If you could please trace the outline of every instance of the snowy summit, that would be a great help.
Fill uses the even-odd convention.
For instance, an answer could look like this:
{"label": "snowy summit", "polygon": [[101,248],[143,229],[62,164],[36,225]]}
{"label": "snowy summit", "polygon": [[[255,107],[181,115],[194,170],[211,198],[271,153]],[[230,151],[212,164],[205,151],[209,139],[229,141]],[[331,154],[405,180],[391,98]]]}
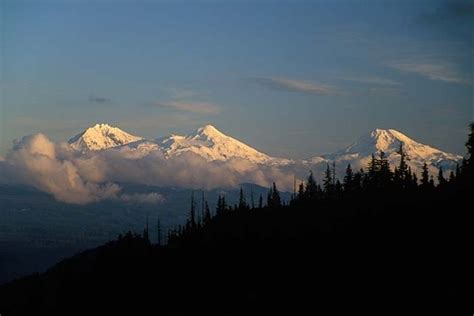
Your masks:
{"label": "snowy summit", "polygon": [[166,157],[170,157],[177,156],[185,152],[192,152],[201,156],[210,161],[218,160],[223,161],[236,157],[248,160],[257,163],[263,163],[268,161],[272,158],[235,139],[224,134],[212,125],[208,125],[199,128],[193,133],[186,136],[172,135],[159,140],[159,144],[163,151]]}
{"label": "snowy summit", "polygon": [[123,145],[140,140],[143,138],[132,135],[118,128],[105,124],[96,124],[83,132],[75,136],[68,141],[71,147],[79,151],[96,150],[101,150]]}
{"label": "snowy summit", "polygon": [[359,138],[359,139],[344,149],[336,152],[332,154],[313,158],[314,161],[317,158],[322,158],[327,161],[335,161],[344,166],[349,163],[358,168],[362,167],[365,168],[373,153],[376,157],[382,150],[386,155],[388,160],[392,166],[398,165],[400,159],[399,150],[401,144],[409,159],[408,163],[413,171],[420,171],[423,163],[427,163],[433,175],[440,166],[445,170],[450,169],[454,169],[456,165],[463,157],[451,154],[418,142],[412,139],[400,132],[394,129],[381,129],[377,128]]}

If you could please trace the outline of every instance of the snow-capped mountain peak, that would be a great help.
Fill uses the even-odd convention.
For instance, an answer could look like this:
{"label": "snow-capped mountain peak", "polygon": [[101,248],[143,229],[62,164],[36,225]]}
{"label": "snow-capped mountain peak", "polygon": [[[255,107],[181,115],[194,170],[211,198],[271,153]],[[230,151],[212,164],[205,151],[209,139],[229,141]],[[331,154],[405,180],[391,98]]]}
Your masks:
{"label": "snow-capped mountain peak", "polygon": [[368,155],[382,151],[387,152],[394,150],[398,150],[401,143],[404,145],[409,144],[413,144],[417,142],[415,142],[402,133],[396,130],[392,129],[382,129],[376,128],[363,136],[343,150],[338,152],[338,154],[351,154],[358,153],[361,155]]}
{"label": "snow-capped mountain peak", "polygon": [[359,138],[358,140],[343,150],[332,155],[350,155],[357,154],[362,157],[377,153],[381,151],[385,152],[388,155],[399,152],[398,151],[402,143],[403,148],[409,157],[416,159],[427,159],[436,156],[443,156],[446,158],[455,160],[460,158],[458,156],[442,152],[441,150],[432,147],[418,142],[410,138],[404,134],[394,129],[379,129],[377,128]]}
{"label": "snow-capped mountain peak", "polygon": [[271,159],[268,155],[264,154],[245,144],[233,138],[228,136],[221,132],[215,127],[211,125],[206,125],[199,128],[193,133],[187,136],[173,135],[163,138],[158,141],[166,157],[178,156],[186,152],[191,152],[199,155],[210,161],[218,160],[223,161],[233,158],[242,158],[253,162],[262,163]]}
{"label": "snow-capped mountain peak", "polygon": [[194,134],[197,136],[197,135],[201,136],[214,137],[227,137],[226,135],[221,132],[216,128],[212,125],[209,125],[209,124],[202,127],[198,128]]}
{"label": "snow-capped mountain peak", "polygon": [[116,127],[114,127],[104,123],[100,123],[86,129],[86,130],[72,138],[68,141],[71,147],[79,151],[96,150],[101,150],[126,144],[137,141],[142,139],[142,137],[132,135]]}
{"label": "snow-capped mountain peak", "polygon": [[440,166],[445,170],[455,168],[456,165],[463,157],[453,154],[444,152],[440,150],[418,142],[410,138],[404,134],[394,129],[381,129],[377,128],[364,135],[347,147],[332,154],[319,157],[314,157],[313,160],[317,158],[327,161],[335,161],[344,166],[349,163],[358,168],[365,168],[370,160],[372,154],[378,155],[382,151],[385,153],[388,160],[393,167],[397,165],[400,159],[399,151],[401,143],[409,159],[409,164],[413,171],[419,172],[422,166],[426,161],[433,175]]}

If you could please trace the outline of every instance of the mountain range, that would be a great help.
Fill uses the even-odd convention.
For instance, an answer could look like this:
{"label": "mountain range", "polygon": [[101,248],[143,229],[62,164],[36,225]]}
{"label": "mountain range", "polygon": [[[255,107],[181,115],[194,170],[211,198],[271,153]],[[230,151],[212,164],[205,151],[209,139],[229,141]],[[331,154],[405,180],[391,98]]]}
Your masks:
{"label": "mountain range", "polygon": [[328,155],[316,156],[306,160],[295,160],[284,158],[271,157],[234,138],[224,134],[211,124],[199,128],[189,135],[175,135],[154,139],[148,139],[125,132],[119,128],[104,124],[96,124],[70,139],[69,143],[72,148],[81,152],[105,150],[130,150],[142,156],[155,152],[159,152],[167,159],[172,159],[186,153],[192,153],[202,157],[209,162],[214,161],[228,161],[232,159],[241,159],[257,164],[287,167],[296,166],[305,166],[310,168],[321,169],[334,161],[342,170],[349,163],[355,168],[363,168],[367,166],[372,154],[377,154],[381,151],[385,152],[392,166],[398,164],[400,157],[398,153],[401,143],[409,158],[408,165],[416,172],[420,171],[426,161],[431,174],[435,175],[441,166],[445,172],[455,169],[457,164],[462,160],[461,156],[445,152],[414,140],[395,129],[375,129],[357,139],[356,141],[345,148]]}

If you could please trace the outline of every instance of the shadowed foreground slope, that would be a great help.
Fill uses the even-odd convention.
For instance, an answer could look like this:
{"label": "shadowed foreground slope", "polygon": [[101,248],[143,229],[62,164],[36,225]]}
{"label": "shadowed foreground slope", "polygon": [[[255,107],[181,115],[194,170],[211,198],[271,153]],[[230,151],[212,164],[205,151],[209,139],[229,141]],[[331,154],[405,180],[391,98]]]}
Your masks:
{"label": "shadowed foreground slope", "polygon": [[149,309],[165,315],[200,313],[220,315],[270,314],[285,311],[289,314],[321,311],[327,307],[334,311],[371,311],[383,313],[407,310],[414,311],[453,310],[463,307],[466,298],[461,286],[466,277],[463,271],[463,255],[468,255],[465,210],[460,204],[442,198],[428,202],[419,200],[415,203],[374,201],[367,203],[363,200],[323,204],[316,209],[296,205],[290,207],[258,209],[248,213],[233,213],[214,218],[205,228],[191,233],[167,246],[152,246],[144,237],[131,235],[63,261],[44,274],[31,276],[3,286],[0,293],[2,315],[50,313],[69,314],[82,314],[100,310],[104,312],[137,312]]}

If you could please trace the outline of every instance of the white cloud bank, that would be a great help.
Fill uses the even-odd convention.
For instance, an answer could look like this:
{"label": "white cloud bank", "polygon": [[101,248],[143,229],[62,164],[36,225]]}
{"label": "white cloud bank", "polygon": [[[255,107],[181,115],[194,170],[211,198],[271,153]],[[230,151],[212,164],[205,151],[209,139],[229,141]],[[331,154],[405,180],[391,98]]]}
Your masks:
{"label": "white cloud bank", "polygon": [[55,143],[42,133],[25,137],[15,145],[0,164],[0,183],[20,183],[33,186],[42,191],[52,194],[57,200],[69,203],[85,204],[106,199],[118,199],[125,202],[146,203],[159,203],[163,201],[163,197],[157,193],[139,194],[130,195],[122,192],[118,183],[130,183],[161,186],[173,186],[198,189],[232,188],[248,182],[268,186],[275,180],[281,189],[291,190],[293,183],[293,172],[278,167],[257,164],[241,159],[231,159],[225,162],[219,161],[210,162],[193,153],[185,153],[172,159],[166,159],[158,150],[142,155],[134,149],[126,147],[119,149],[91,152],[82,154],[72,150],[67,143]]}

